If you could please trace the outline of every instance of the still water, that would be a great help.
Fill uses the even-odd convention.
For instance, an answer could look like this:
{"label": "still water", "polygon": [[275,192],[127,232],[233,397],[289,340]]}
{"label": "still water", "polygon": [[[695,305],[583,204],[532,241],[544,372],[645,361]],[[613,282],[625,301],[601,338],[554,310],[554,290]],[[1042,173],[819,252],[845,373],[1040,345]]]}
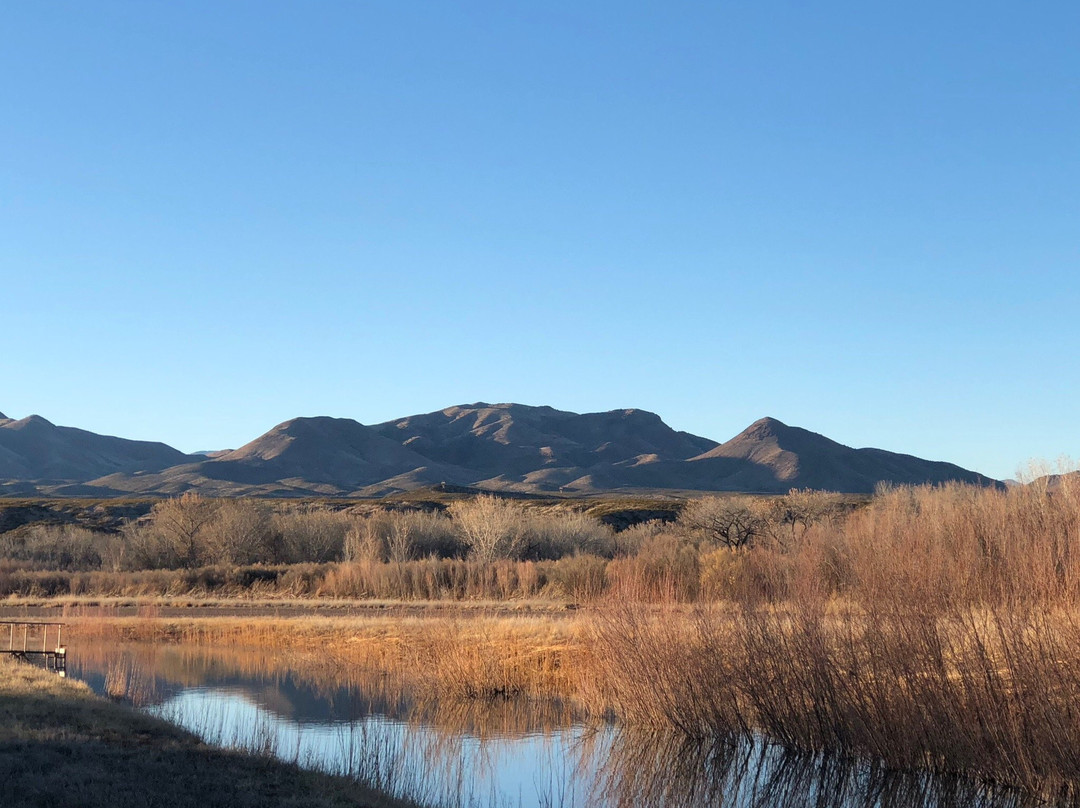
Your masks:
{"label": "still water", "polygon": [[819,808],[946,806],[964,808],[1029,805],[1021,795],[995,792],[976,783],[891,772],[868,762],[817,756],[795,756],[755,740],[706,745],[624,731],[611,721],[586,721],[563,703],[523,700],[442,704],[420,700],[385,674],[335,670],[312,662],[285,661],[268,652],[239,653],[181,645],[166,647],[131,644],[71,649],[67,674],[84,680],[97,692],[126,701],[191,730],[212,744],[264,752],[309,767],[358,777],[385,791],[431,806],[520,806],[530,808],[746,806],[813,806]]}

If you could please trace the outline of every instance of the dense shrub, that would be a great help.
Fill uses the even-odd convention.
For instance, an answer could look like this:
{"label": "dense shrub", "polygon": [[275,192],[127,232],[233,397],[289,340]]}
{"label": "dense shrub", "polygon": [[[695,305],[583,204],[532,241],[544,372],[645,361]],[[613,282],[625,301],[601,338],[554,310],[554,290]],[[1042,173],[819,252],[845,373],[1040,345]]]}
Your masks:
{"label": "dense shrub", "polygon": [[1032,486],[1003,490],[965,486],[884,489],[861,508],[833,495],[798,492],[774,498],[714,497],[692,502],[678,522],[643,522],[620,533],[577,511],[483,497],[454,504],[448,512],[384,511],[362,514],[346,510],[244,500],[216,501],[190,495],[160,503],[144,518],[128,523],[117,535],[70,526],[28,525],[0,535],[0,595],[227,592],[344,597],[428,598],[504,598],[550,596],[588,602],[611,592],[623,599],[662,601],[726,600],[744,602],[781,601],[795,596],[838,597],[857,603],[917,600],[926,603],[1044,602],[1080,597],[1080,480],[1068,476],[1052,488]]}
{"label": "dense shrub", "polygon": [[63,570],[88,570],[101,568],[106,560],[110,560],[114,557],[119,540],[116,536],[69,525],[32,524],[16,530],[0,534],[0,558],[23,563],[24,566],[40,569]]}

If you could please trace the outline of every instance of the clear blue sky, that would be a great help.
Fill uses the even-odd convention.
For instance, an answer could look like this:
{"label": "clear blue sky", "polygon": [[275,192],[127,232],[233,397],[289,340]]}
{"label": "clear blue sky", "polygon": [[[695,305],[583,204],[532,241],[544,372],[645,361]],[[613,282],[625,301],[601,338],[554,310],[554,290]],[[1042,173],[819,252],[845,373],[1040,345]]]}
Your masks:
{"label": "clear blue sky", "polygon": [[1073,2],[710,2],[271,2],[80,2],[4,3],[0,16],[0,411],[196,450],[237,446],[293,415],[330,414],[371,422],[478,400],[547,404],[583,412],[636,406],[658,412],[673,426],[723,441],[765,414],[840,440],[943,459],[1004,478],[1028,459],[1080,454],[1080,4]]}

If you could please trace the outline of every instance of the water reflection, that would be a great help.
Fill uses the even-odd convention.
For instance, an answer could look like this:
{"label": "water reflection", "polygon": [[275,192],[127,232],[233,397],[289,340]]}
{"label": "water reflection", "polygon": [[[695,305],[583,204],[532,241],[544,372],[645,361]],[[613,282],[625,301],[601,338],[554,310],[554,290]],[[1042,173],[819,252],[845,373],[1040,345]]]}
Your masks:
{"label": "water reflection", "polygon": [[695,745],[670,736],[625,732],[610,723],[587,723],[566,704],[528,700],[439,703],[418,698],[394,676],[372,671],[335,670],[314,659],[284,659],[271,651],[237,653],[219,649],[130,645],[79,649],[69,659],[69,671],[99,692],[128,700],[189,729],[215,744],[269,753],[306,766],[359,777],[378,788],[425,804],[445,806],[581,806],[702,808],[706,806],[839,808],[932,806],[936,808],[1026,808],[1041,803],[964,780],[898,773],[870,763],[841,757],[793,755],[759,741]]}
{"label": "water reflection", "polygon": [[676,808],[723,805],[762,808],[777,806],[796,808],[897,808],[1026,808],[1047,802],[963,779],[935,777],[924,774],[899,772],[869,762],[832,755],[792,754],[777,746],[752,741],[707,745],[654,736],[648,739],[620,734],[612,745],[610,756],[598,769],[597,792],[602,804],[613,806],[672,806]]}

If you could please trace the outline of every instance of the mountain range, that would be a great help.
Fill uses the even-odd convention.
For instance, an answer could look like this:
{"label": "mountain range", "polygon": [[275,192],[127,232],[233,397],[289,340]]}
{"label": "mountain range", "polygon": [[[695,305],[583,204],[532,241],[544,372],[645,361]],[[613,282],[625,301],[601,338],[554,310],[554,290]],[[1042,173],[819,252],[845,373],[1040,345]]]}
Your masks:
{"label": "mountain range", "polygon": [[187,455],[162,443],[128,440],[55,425],[37,415],[15,421],[0,414],[0,495],[58,495],[96,497],[140,495],[175,495],[192,489],[209,495],[318,496],[378,496],[438,485],[521,493],[584,494],[612,491],[726,491],[781,493],[797,487],[856,493],[871,492],[878,483],[917,484],[956,481],[990,485],[997,482],[959,466],[871,448],[853,449],[819,434],[769,418],[760,419],[724,443],[672,429],[657,414],[637,409],[579,414],[542,406],[476,403],[366,426],[347,418],[303,417],[284,422],[239,449]]}

